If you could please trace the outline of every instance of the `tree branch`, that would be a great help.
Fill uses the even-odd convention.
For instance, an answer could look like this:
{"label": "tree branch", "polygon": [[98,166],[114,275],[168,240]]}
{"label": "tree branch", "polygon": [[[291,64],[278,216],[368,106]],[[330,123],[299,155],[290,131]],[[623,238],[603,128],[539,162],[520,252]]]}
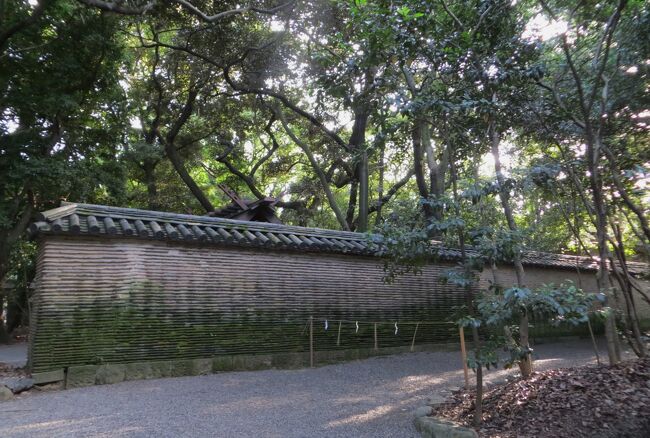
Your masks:
{"label": "tree branch", "polygon": [[226,66],[224,69],[224,77],[227,83],[235,90],[247,94],[252,94],[265,95],[276,99],[297,114],[306,119],[313,125],[321,130],[325,135],[347,151],[350,152],[350,147],[340,136],[326,127],[319,119],[296,105],[285,96],[272,90],[264,88],[253,88],[237,85],[230,76],[230,70],[232,66]]}
{"label": "tree branch", "polygon": [[333,194],[330,189],[325,175],[315,158],[310,147],[296,136],[289,126],[282,110],[278,107],[275,107],[276,113],[289,137],[301,148],[307,157],[312,167],[316,173],[320,181],[329,203],[341,227],[345,230],[349,231],[349,227],[346,220],[337,204]]}
{"label": "tree branch", "polygon": [[594,59],[594,64],[596,64],[604,47],[604,53],[601,65],[596,74],[595,79],[596,83],[592,90],[592,91],[588,104],[590,109],[593,106],[598,92],[598,83],[603,77],[604,72],[607,65],[607,60],[614,32],[618,24],[621,14],[627,3],[627,0],[620,0],[614,13],[609,18],[604,31],[603,36],[598,45]]}
{"label": "tree branch", "polygon": [[195,6],[187,0],[170,0],[174,3],[177,3],[202,20],[206,22],[212,23],[234,15],[239,15],[250,12],[254,12],[269,15],[273,15],[291,6],[295,3],[295,0],[290,1],[268,9],[251,6],[233,9],[221,12],[214,15],[208,15]]}
{"label": "tree branch", "polygon": [[109,12],[125,15],[144,15],[158,4],[157,0],[151,0],[140,6],[132,6],[128,5],[122,0],[111,1],[99,0],[76,0],[79,2],[87,6],[92,7]]}
{"label": "tree branch", "polygon": [[26,18],[22,20],[0,33],[0,49],[2,49],[6,43],[12,36],[30,26],[34,24],[44,13],[47,7],[53,0],[40,0],[34,8],[31,14]]}
{"label": "tree branch", "polygon": [[398,181],[389,189],[387,193],[375,202],[369,209],[369,213],[376,212],[380,206],[384,206],[404,185],[408,183],[415,174],[415,170],[411,168],[404,177]]}
{"label": "tree branch", "polygon": [[446,4],[445,0],[441,0],[441,1],[443,8],[447,13],[460,28],[461,30],[465,28],[463,24],[453,12],[449,9],[447,4]]}
{"label": "tree branch", "polygon": [[195,100],[198,94],[198,89],[193,87],[189,92],[181,113],[170,129],[164,139],[162,139],[165,146],[165,151],[173,166],[181,178],[197,200],[208,213],[214,211],[214,207],[205,194],[194,180],[185,167],[184,162],[174,144],[176,137],[193,112],[193,108]]}
{"label": "tree branch", "polygon": [[266,154],[257,162],[253,166],[249,173],[249,177],[253,178],[258,169],[267,161],[272,157],[274,153],[278,150],[280,146],[271,129],[275,117],[273,117],[265,127],[264,130],[269,136],[271,140],[272,146],[268,150]]}

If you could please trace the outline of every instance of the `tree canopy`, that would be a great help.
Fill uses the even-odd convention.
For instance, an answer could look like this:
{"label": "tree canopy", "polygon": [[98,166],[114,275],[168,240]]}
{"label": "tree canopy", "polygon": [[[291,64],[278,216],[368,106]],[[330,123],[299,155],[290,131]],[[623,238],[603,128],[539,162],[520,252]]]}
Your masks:
{"label": "tree canopy", "polygon": [[[591,255],[601,260],[600,288],[635,288],[624,269],[626,259],[648,259],[650,240],[648,218],[650,173],[650,7],[645,1],[621,0],[612,2],[471,0],[253,0],[249,2],[188,0],[0,0],[0,278],[11,270],[12,251],[21,249],[25,227],[35,211],[55,206],[62,200],[99,203],[205,215],[229,201],[217,186],[224,183],[245,198],[277,197],[280,219],[289,224],[361,231],[385,230],[398,223],[406,239],[423,230],[426,238],[483,247],[516,261],[518,248]],[[623,271],[611,270],[615,259]]]}

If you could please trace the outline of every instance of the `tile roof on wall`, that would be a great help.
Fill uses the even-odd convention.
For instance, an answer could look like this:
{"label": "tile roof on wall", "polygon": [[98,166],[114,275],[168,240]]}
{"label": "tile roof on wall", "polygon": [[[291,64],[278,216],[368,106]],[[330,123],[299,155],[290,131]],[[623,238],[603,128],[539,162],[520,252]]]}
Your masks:
{"label": "tile roof on wall", "polygon": [[[88,204],[63,202],[61,207],[43,212],[30,226],[29,231],[33,236],[40,234],[91,235],[168,240],[251,247],[378,256],[382,255],[382,250],[370,242],[369,234],[258,222],[252,222],[204,216],[199,216]],[[597,264],[594,259],[587,257],[527,251],[522,260],[525,265],[571,269],[597,270]],[[456,249],[439,246],[438,256],[447,260],[458,260],[461,252]],[[648,271],[645,264],[631,262],[628,267],[632,273],[639,274]]]}
{"label": "tile roof on wall", "polygon": [[366,235],[360,233],[291,226],[261,222],[253,222],[206,216],[200,216],[104,206],[100,205],[64,203],[61,207],[41,213],[38,221],[31,224],[29,232],[51,234],[72,234],[121,236],[168,240],[240,245],[241,246],[279,248],[372,255],[376,252],[370,249]]}

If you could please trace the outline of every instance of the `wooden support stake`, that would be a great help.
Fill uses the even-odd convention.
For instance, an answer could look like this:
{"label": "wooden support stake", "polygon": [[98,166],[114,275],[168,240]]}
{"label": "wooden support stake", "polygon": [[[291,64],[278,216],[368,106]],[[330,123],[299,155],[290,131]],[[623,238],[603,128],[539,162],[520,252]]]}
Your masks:
{"label": "wooden support stake", "polygon": [[599,353],[595,339],[591,324],[589,319],[587,319],[587,323],[592,343],[592,345],[594,350],[598,365],[602,364],[600,363]]}
{"label": "wooden support stake", "polygon": [[337,341],[336,345],[338,346],[336,347],[340,346],[341,327],[341,321],[339,321],[338,330]]}
{"label": "wooden support stake", "polygon": [[459,326],[460,341],[461,351],[463,366],[465,385],[465,389],[468,390],[469,388],[469,379],[467,361],[467,357],[465,345],[464,328]]}
{"label": "wooden support stake", "polygon": [[314,317],[310,316],[309,324],[310,330],[309,329],[310,343],[310,367],[314,368],[314,358],[313,337],[313,318]]}
{"label": "wooden support stake", "polygon": [[416,325],[414,333],[412,340],[412,345],[411,343],[410,351],[413,352],[414,350],[414,346],[417,332],[419,324],[419,321]]}
{"label": "wooden support stake", "polygon": [[378,345],[377,328],[377,323],[374,323],[374,350],[378,350]]}

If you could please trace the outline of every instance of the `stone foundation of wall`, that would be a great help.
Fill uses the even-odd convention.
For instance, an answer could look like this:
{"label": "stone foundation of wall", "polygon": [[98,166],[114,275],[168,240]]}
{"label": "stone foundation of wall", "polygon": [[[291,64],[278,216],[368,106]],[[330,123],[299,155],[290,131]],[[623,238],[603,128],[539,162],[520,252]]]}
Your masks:
{"label": "stone foundation of wall", "polygon": [[[195,376],[232,371],[249,371],[269,369],[296,369],[309,367],[309,353],[277,353],[273,354],[219,356],[210,358],[188,359],[92,365],[71,366],[65,369],[33,374],[36,383],[41,384],[63,381],[66,389],[95,385],[119,383],[125,381],[187,376]],[[314,351],[314,366],[321,366],[372,357],[406,353],[411,351],[410,345],[403,347],[388,347],[375,350],[371,348],[330,351]],[[452,351],[459,350],[459,344],[424,344],[414,346],[413,352],[430,351]],[[459,367],[461,366],[459,354]]]}

